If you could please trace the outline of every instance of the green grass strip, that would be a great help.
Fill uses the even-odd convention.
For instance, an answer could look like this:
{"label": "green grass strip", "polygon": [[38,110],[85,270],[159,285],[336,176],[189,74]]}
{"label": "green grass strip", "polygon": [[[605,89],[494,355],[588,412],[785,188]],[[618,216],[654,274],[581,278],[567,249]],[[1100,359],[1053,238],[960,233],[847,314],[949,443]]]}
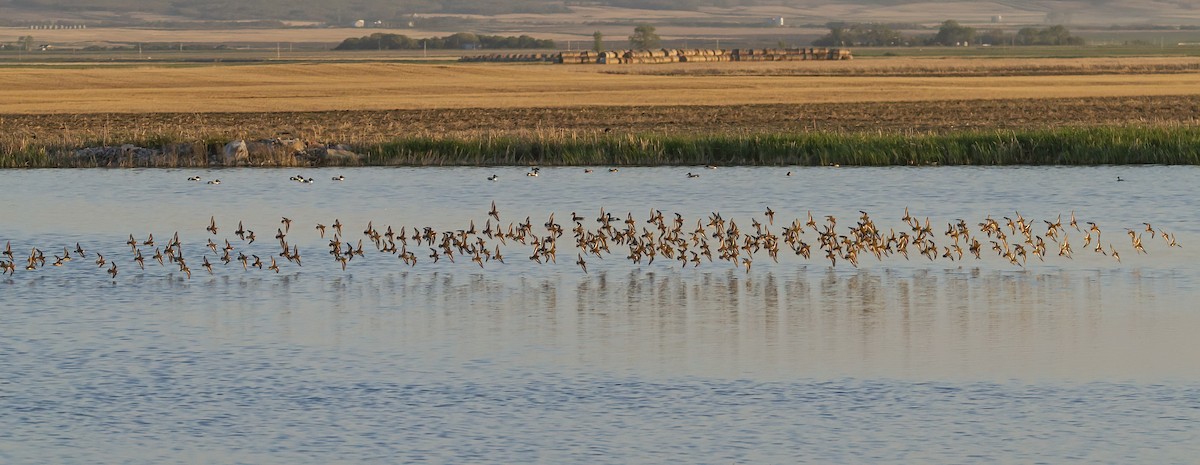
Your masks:
{"label": "green grass strip", "polygon": [[644,135],[563,137],[401,138],[366,149],[369,165],[540,165],[547,166],[606,165],[658,166],[703,164],[759,166],[799,165],[804,166],[989,165],[1102,165],[1157,164],[1188,165],[1200,164],[1200,127],[1101,127],[1021,131],[988,131],[916,135],[841,133],[808,133],[729,135]]}
{"label": "green grass strip", "polygon": [[[1188,126],[1148,127],[1108,127],[973,131],[943,134],[845,133],[814,132],[761,134],[658,134],[570,133],[461,137],[400,137],[381,143],[350,143],[362,160],[329,162],[375,166],[568,166],[591,165],[639,166],[697,165],[748,166],[827,166],[967,165],[984,166],[1011,165],[1120,165],[1141,164],[1200,165],[1200,127]],[[76,147],[50,147],[27,143],[17,147],[0,145],[0,167],[89,167],[97,164],[73,155]],[[149,160],[122,161],[118,166],[180,167],[207,165],[209,158],[203,152],[215,153],[223,146],[219,139],[199,141],[179,141],[163,135],[129,143],[152,148],[189,144],[195,148]],[[307,166],[312,159],[278,156],[254,165],[269,166]]]}

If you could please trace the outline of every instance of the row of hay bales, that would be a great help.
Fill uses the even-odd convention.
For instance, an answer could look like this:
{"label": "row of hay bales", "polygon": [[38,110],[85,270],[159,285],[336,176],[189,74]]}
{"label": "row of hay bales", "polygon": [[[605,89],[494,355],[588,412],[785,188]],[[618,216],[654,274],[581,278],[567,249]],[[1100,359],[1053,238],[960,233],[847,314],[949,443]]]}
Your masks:
{"label": "row of hay bales", "polygon": [[564,51],[559,54],[556,63],[569,64],[593,64],[598,62],[600,54],[605,52],[581,51]]}
{"label": "row of hay bales", "polygon": [[642,63],[669,63],[682,61],[676,50],[668,49],[661,49],[659,50],[629,50],[621,52],[606,52],[600,61],[596,62],[600,64],[619,64]]}
{"label": "row of hay bales", "polygon": [[736,49],[732,51],[733,61],[791,61],[814,60],[844,60],[853,59],[849,49],[809,48],[786,48],[784,49]]}
{"label": "row of hay bales", "polygon": [[735,49],[731,50],[711,49],[669,49],[610,51],[603,52],[581,51],[562,52],[555,62],[566,64],[633,64],[656,63],[691,62],[764,61],[838,60],[853,59],[849,49],[809,48],[793,48],[791,49]]}
{"label": "row of hay bales", "polygon": [[518,53],[514,54],[489,54],[470,56],[464,56],[459,59],[460,62],[553,62],[557,63],[560,59],[557,53]]}
{"label": "row of hay bales", "polygon": [[704,49],[688,49],[679,51],[680,61],[696,63],[701,62],[720,62],[733,61],[733,55],[726,50]]}
{"label": "row of hay bales", "polygon": [[539,53],[521,54],[497,54],[470,56],[465,56],[459,59],[465,62],[549,62],[567,64],[634,64],[686,62],[717,62],[740,61],[752,62],[763,61],[838,60],[853,59],[849,49],[809,48],[781,48],[779,49],[670,49],[607,51],[603,52],[585,51],[565,51],[554,54]]}

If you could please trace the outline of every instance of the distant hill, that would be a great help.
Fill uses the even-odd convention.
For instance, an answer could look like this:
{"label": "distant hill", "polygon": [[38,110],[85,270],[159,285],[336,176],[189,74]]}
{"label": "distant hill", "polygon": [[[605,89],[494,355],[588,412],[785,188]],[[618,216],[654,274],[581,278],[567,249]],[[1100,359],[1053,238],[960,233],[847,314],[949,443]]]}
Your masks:
{"label": "distant hill", "polygon": [[1114,24],[1200,25],[1200,2],[1193,0],[963,0],[947,2],[888,0],[606,0],[580,1],[550,0],[134,0],[0,0],[0,21],[10,24],[25,21],[101,21],[115,23],[190,21],[260,21],[271,20],[316,22],[344,25],[358,19],[385,21],[404,21],[414,15],[452,15],[565,14],[579,8],[593,9],[597,7],[649,11],[709,12],[716,19],[724,17],[717,12],[728,12],[748,16],[785,16],[812,23],[828,21],[937,21],[947,19],[974,21],[1009,18],[1026,22],[1048,22],[1102,26]]}

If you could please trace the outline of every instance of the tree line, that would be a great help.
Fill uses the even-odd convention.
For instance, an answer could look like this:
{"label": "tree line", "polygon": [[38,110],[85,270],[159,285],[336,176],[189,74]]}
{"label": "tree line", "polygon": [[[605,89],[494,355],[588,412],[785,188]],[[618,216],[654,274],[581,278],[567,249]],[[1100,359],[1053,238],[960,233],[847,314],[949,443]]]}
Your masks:
{"label": "tree line", "polygon": [[484,35],[465,32],[461,32],[446,37],[412,38],[402,34],[378,33],[356,38],[347,38],[333,50],[414,50],[426,48],[431,49],[467,49],[472,48],[495,49],[550,49],[555,48],[555,42],[551,40],[534,38],[526,35],[511,36]]}
{"label": "tree line", "polygon": [[[467,0],[363,0],[345,1],[311,0],[89,0],[85,2],[89,11],[105,11],[128,17],[130,13],[151,13],[192,19],[219,20],[275,19],[324,21],[333,24],[345,24],[356,19],[400,20],[410,15],[455,14],[492,15],[514,13],[564,13],[570,11],[569,6],[579,4],[671,10],[695,10],[702,7],[728,7],[769,3],[779,4],[784,0],[591,0],[584,2],[573,0],[495,0],[489,1]],[[27,10],[34,11],[79,9],[79,2],[68,0],[0,0],[0,5],[9,5],[18,11]]]}
{"label": "tree line", "polygon": [[0,42],[0,50],[32,51],[36,48],[34,37],[28,35],[19,37],[15,42],[9,43]]}
{"label": "tree line", "polygon": [[977,44],[1000,45],[1082,45],[1086,42],[1081,37],[1073,36],[1065,26],[1056,25],[1045,28],[1025,27],[1014,33],[1010,33],[999,28],[980,31],[975,28],[964,26],[953,20],[948,20],[941,24],[936,34],[930,34],[913,36],[900,33],[894,25],[879,23],[828,23],[830,32],[812,43],[816,46],[900,46],[941,45],[948,46]]}

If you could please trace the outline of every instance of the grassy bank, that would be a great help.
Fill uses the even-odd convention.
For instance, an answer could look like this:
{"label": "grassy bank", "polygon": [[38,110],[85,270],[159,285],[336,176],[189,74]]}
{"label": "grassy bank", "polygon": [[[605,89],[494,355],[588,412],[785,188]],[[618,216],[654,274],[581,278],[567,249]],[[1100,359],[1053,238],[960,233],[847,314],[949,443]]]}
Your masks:
{"label": "grassy bank", "polygon": [[526,137],[433,138],[425,137],[393,140],[367,149],[366,163],[376,165],[694,165],[705,164],[767,166],[789,165],[816,166],[835,164],[847,166],[937,165],[1091,165],[1114,164],[1200,164],[1200,127],[1107,127],[1103,128],[1070,128],[1036,131],[993,131],[915,135],[847,133],[812,133],[732,135],[666,135],[582,136],[567,134]]}
{"label": "grassy bank", "polygon": [[[252,152],[247,165],[258,166],[366,165],[389,166],[455,166],[532,165],[555,166],[594,165],[634,166],[675,165],[821,166],[834,164],[848,166],[930,165],[1025,165],[1200,164],[1200,126],[1062,128],[1042,130],[1002,130],[920,134],[815,132],[730,134],[621,134],[548,131],[490,136],[411,136],[379,141],[350,141],[350,148],[358,157],[321,158],[274,151]],[[156,154],[126,150],[116,157],[102,160],[75,150],[83,147],[47,147],[32,141],[0,149],[0,167],[191,167],[218,164],[222,143],[213,137],[198,141],[180,140],[166,136],[150,136],[125,143],[153,150]]]}

